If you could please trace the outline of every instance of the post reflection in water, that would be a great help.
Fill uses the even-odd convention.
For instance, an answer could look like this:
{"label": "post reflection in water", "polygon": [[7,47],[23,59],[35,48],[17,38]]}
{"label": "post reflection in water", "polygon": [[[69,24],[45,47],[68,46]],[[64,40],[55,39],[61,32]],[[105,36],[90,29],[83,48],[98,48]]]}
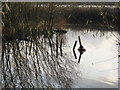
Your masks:
{"label": "post reflection in water", "polygon": [[[89,88],[90,87],[117,87],[116,83],[117,81],[117,71],[105,72],[99,72],[102,70],[110,69],[115,68],[117,67],[116,62],[116,58],[113,59],[113,60],[106,63],[106,62],[93,66],[92,63],[99,61],[101,59],[107,59],[111,57],[109,56],[115,56],[116,55],[115,50],[117,50],[114,41],[115,37],[110,35],[109,32],[104,34],[109,38],[107,40],[104,36],[100,38],[98,33],[95,37],[91,37],[93,33],[94,35],[99,32],[97,31],[93,32],[89,32],[87,31],[86,33],[82,31],[68,30],[67,34],[62,34],[56,33],[52,36],[48,36],[42,33],[36,34],[22,38],[23,37],[9,37],[3,36],[2,39],[2,54],[1,58],[2,66],[2,76],[1,81],[2,79],[1,86],[7,88],[9,87],[14,88],[20,87],[19,88],[25,87],[34,88],[32,87],[43,88],[48,87],[52,88],[57,87],[86,87],[87,84]],[[86,49],[86,53],[85,50],[79,50],[80,45],[84,46]],[[89,83],[89,81],[94,82],[94,86]],[[105,47],[107,46],[103,43],[109,43],[109,46]],[[77,36],[81,36],[81,40],[77,37]],[[78,45],[76,40],[80,40]],[[96,81],[90,81],[92,80],[98,80]],[[109,83],[113,83],[110,86]],[[101,64],[103,66],[105,67],[101,67]],[[81,41],[82,39],[82,43],[81,45]],[[114,51],[112,50],[110,49],[114,49]],[[75,49],[78,48],[78,50]],[[75,60],[78,59],[78,61]],[[105,76],[108,75],[108,77]],[[99,83],[102,82],[104,83]]]}
{"label": "post reflection in water", "polygon": [[79,64],[82,54],[85,52],[81,51],[80,51],[78,62]]}
{"label": "post reflection in water", "polygon": [[[81,56],[85,51],[85,50],[81,43],[80,36],[78,36],[79,43],[79,47],[78,50],[80,54],[79,55],[78,64],[80,62]],[[77,42],[76,40],[73,47],[73,52],[75,59],[77,59],[76,52],[75,54],[75,49]]]}
{"label": "post reflection in water", "polygon": [[[84,84],[92,87],[111,87],[109,86],[108,85],[113,85],[111,86],[113,87],[117,87],[118,79],[118,46],[116,40],[117,42],[118,32],[112,31],[107,31],[91,30],[87,29],[83,30],[70,29],[67,34],[64,35],[66,38],[65,42],[63,46],[66,47],[66,52],[70,54],[69,55],[71,55],[71,59],[72,60],[76,62],[76,55],[79,60],[80,63],[78,67],[77,65],[77,70],[80,71],[81,71],[82,76],[79,77],[86,78],[92,80],[96,80],[105,84],[102,85],[102,84],[95,83],[92,81],[94,84],[94,85],[83,79],[80,84],[83,84],[83,85],[80,86],[85,87]],[[75,40],[78,40],[78,36],[80,36],[82,41],[82,45],[84,46],[86,50],[84,54],[83,54],[76,50],[73,50],[73,53],[71,54],[70,53],[70,47],[72,50],[75,44]],[[79,48],[79,44],[78,44],[74,47]],[[79,55],[79,59],[78,57]],[[85,83],[86,82],[88,83]]]}
{"label": "post reflection in water", "polygon": [[[3,2],[0,9],[2,18],[1,16],[0,20],[2,25],[0,26],[2,34],[2,44],[0,47],[2,47],[2,51],[0,57],[0,63],[1,61],[0,68],[0,89],[3,88],[72,88],[97,88],[110,88],[117,87],[118,76],[118,53],[116,41],[116,35],[119,28],[118,26],[119,22],[119,3],[104,3],[103,4],[103,7],[92,7],[94,8],[86,7],[78,7],[81,5],[98,5],[102,3],[79,3],[79,5],[76,3],[59,3],[49,2],[45,3],[41,2],[34,2],[28,3],[24,2],[20,3],[15,2],[13,3],[7,2]],[[113,4],[117,6],[116,7],[109,8],[105,5],[111,5]],[[77,45],[77,41],[79,42]]]}

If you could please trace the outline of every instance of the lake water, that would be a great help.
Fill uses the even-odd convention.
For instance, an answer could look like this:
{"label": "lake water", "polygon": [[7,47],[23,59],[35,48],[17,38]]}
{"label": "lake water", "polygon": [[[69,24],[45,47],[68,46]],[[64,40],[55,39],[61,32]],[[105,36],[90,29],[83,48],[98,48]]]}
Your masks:
{"label": "lake water", "polygon": [[[40,87],[41,83],[44,83],[43,87],[47,87],[44,85],[50,85],[53,87],[58,87],[63,86],[63,87],[67,86],[66,82],[69,83],[69,80],[72,80],[69,85],[71,86],[69,87],[86,88],[117,88],[118,86],[118,49],[117,40],[116,36],[118,36],[118,33],[114,31],[109,31],[103,30],[105,31],[93,30],[88,30],[86,29],[82,30],[78,30],[70,28],[69,28],[65,34],[61,34],[58,39],[63,39],[63,43],[62,48],[63,52],[63,56],[58,55],[58,58],[56,58],[51,50],[48,43],[46,44],[41,42],[46,42],[48,41],[42,39],[45,37],[40,37],[38,41],[34,42],[32,42],[20,41],[18,45],[12,43],[10,46],[7,44],[4,45],[8,47],[5,50],[5,55],[1,61],[2,61],[2,72],[6,72],[6,74],[0,74],[1,78],[0,78],[2,82],[0,83],[3,88],[5,83],[12,85],[13,87],[15,83],[17,83],[16,87],[20,87],[25,85],[23,84],[26,84],[26,88],[28,86],[30,86],[25,83],[29,83],[32,88],[32,84],[36,87]],[[80,62],[78,64],[79,55],[80,57],[80,52],[78,51],[79,45],[78,36],[80,36],[82,45],[86,50],[81,56]],[[76,60],[72,50],[74,45],[75,41],[77,41],[77,46],[75,47],[75,51],[77,58]],[[4,70],[3,65],[7,65],[7,60],[11,61],[11,66],[9,62],[8,68],[7,66]],[[13,77],[13,81],[10,80],[11,76]],[[6,79],[1,76],[3,76],[6,75]],[[45,47],[43,49],[42,43]],[[52,50],[54,50],[54,46],[53,48]],[[41,46],[38,48],[36,47]],[[58,54],[60,54],[59,51]],[[31,53],[29,52],[32,51]],[[50,53],[49,55],[47,54]],[[17,64],[15,63],[18,62]],[[19,64],[21,65],[16,65]]]}
{"label": "lake water", "polygon": [[[117,42],[114,42],[117,40],[115,36],[114,35],[118,36],[117,35],[117,32],[107,31],[109,32],[102,32],[95,30],[97,31],[89,31],[85,30],[81,31],[77,30],[73,30],[69,29],[69,31],[61,37],[63,37],[65,38],[64,45],[64,51],[68,53],[69,53],[71,59],[70,60],[77,62],[80,54],[78,50],[77,49],[79,48],[79,44],[77,41],[76,54],[77,58],[76,60],[72,51],[74,44],[74,43],[77,39],[78,42],[78,35],[79,37],[80,35],[82,44],[86,50],[81,56],[81,58],[80,62],[75,68],[79,71],[81,71],[81,75],[79,75],[83,78],[87,78],[87,79],[99,81],[105,83],[103,86],[96,85],[97,83],[92,86],[88,85],[91,87],[107,87],[106,83],[107,84],[114,86],[112,87],[117,87],[118,77],[118,47]],[[88,84],[86,83],[88,82],[83,83],[86,84],[86,85],[82,87],[84,87]],[[80,84],[82,83],[80,79],[79,85]],[[90,84],[89,81],[88,83]],[[84,82],[84,80],[82,81]]]}

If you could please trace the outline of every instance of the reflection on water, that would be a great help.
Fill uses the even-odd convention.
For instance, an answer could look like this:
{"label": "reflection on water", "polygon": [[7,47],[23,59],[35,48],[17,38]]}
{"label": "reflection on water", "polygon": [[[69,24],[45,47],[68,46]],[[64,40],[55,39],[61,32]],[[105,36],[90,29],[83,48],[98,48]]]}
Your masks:
{"label": "reflection on water", "polygon": [[[117,32],[113,32],[111,33],[110,31],[106,32],[105,32],[91,31],[87,33],[86,33],[85,29],[84,31],[81,31],[69,30],[67,34],[64,35],[66,39],[65,38],[64,47],[65,51],[70,54],[71,60],[78,62],[76,61],[78,60],[74,59],[74,54],[73,56],[71,52],[72,46],[73,46],[75,41],[78,37],[76,36],[81,36],[82,41],[83,45],[86,49],[86,52],[82,55],[80,64],[76,67],[79,72],[80,70],[82,75],[81,77],[90,79],[99,81],[104,82],[111,85],[115,85],[117,88],[118,74],[118,46],[116,44],[115,40],[117,40],[112,33],[114,33],[116,36],[117,34]],[[79,52],[76,50],[77,56],[76,54],[77,58],[79,56]],[[77,49],[79,46],[80,45],[77,45]]]}
{"label": "reflection on water", "polygon": [[[2,73],[3,75],[1,84],[4,85],[1,87],[21,87],[19,88],[26,87],[38,87],[36,88],[45,87],[70,87],[72,80],[66,75],[70,75],[70,73],[66,67],[65,69],[65,63],[62,59],[67,60],[66,56],[65,58],[59,57],[58,52],[58,40],[53,41],[53,38],[51,37],[44,37],[44,35],[38,35],[36,36],[26,38],[28,39],[18,38],[13,38],[3,37],[2,50],[2,55],[1,59],[2,65]],[[72,62],[71,65],[66,66],[69,68],[72,64]],[[58,37],[57,35],[54,37]]]}
{"label": "reflection on water", "polygon": [[[78,49],[79,53],[79,57],[78,62],[79,64],[81,57],[81,55],[86,51],[81,42],[80,36],[78,36],[79,44],[79,48]],[[75,41],[75,43],[73,47],[73,53],[76,60],[77,58],[75,49],[77,42],[77,41]]]}
{"label": "reflection on water", "polygon": [[[118,67],[118,49],[115,41],[116,39],[113,35],[112,33],[116,34],[116,32],[104,32],[103,33],[98,31],[85,31],[87,30],[82,31],[72,30],[71,29],[65,34],[59,34],[57,33],[52,36],[54,37],[45,37],[44,35],[40,35],[29,37],[28,36],[26,40],[21,38],[11,39],[3,38],[2,47],[2,54],[1,58],[2,66],[2,75],[1,80],[2,82],[0,83],[2,87],[38,87],[36,88],[45,87],[51,87],[49,88],[58,87],[89,87],[87,88],[94,87],[117,87],[118,75],[118,71],[117,73]],[[73,54],[73,48],[75,41],[78,40],[78,36],[80,36],[82,45],[87,50],[83,53],[82,53],[77,50],[79,47],[79,43],[76,43],[75,53]],[[75,54],[76,54],[75,58],[74,55]],[[92,82],[93,84],[89,83]]]}

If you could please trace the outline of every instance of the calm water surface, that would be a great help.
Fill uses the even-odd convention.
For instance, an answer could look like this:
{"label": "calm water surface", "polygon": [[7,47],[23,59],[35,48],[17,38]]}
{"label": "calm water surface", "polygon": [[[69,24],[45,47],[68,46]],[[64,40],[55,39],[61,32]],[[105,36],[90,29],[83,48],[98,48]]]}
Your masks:
{"label": "calm water surface", "polygon": [[[87,78],[87,79],[99,81],[113,86],[117,87],[118,77],[118,46],[116,40],[117,40],[115,36],[113,35],[117,35],[117,32],[112,32],[110,31],[106,32],[102,31],[102,32],[95,30],[97,31],[91,31],[83,30],[85,31],[73,30],[69,29],[69,31],[61,37],[64,37],[64,48],[63,50],[68,53],[69,53],[71,59],[70,60],[77,62],[78,62],[79,54],[80,54],[78,50],[77,50],[79,46],[79,41],[78,43],[77,41],[77,46],[75,51],[76,51],[77,58],[76,60],[72,51],[73,45],[74,47],[74,43],[76,40],[78,41],[78,35],[79,37],[80,35],[82,44],[86,50],[87,51],[83,53],[81,57],[80,63],[75,67],[77,70],[81,72],[81,75],[79,75],[83,78]],[[87,84],[87,81],[86,83],[83,84]],[[81,83],[80,81],[79,83]]]}
{"label": "calm water surface", "polygon": [[[18,56],[18,60],[19,58],[22,59],[21,62],[17,62],[19,63],[23,62],[22,66],[18,67],[21,68],[19,73],[23,73],[23,82],[24,84],[25,78],[27,82],[31,82],[29,81],[32,80],[32,83],[36,82],[33,77],[35,77],[35,75],[31,73],[37,72],[35,71],[37,70],[33,68],[38,68],[38,66],[40,66],[41,72],[39,72],[37,77],[37,83],[43,76],[43,81],[45,85],[47,82],[48,81],[54,83],[55,87],[59,87],[59,85],[56,80],[59,82],[59,79],[63,80],[63,84],[64,82],[64,77],[66,78],[64,74],[65,73],[69,78],[73,80],[71,87],[92,88],[102,88],[106,87],[109,88],[118,87],[117,83],[118,81],[118,46],[116,41],[117,41],[116,37],[118,33],[117,32],[109,31],[101,31],[101,32],[97,30],[91,31],[93,30],[82,30],[68,29],[68,32],[65,34],[61,34],[59,38],[60,40],[62,37],[63,41],[63,48],[62,46],[63,51],[63,59],[61,56],[62,63],[56,62],[55,60],[52,64],[51,62],[53,61],[46,61],[47,57],[47,56],[42,58],[42,56],[49,54],[43,53],[45,54],[41,55],[43,52],[38,51],[43,49],[38,49],[34,42],[34,44],[32,44],[33,50],[31,49],[32,50],[31,55],[25,55],[25,53],[28,53],[24,50],[29,50],[29,47],[30,43],[27,43],[23,42],[19,48],[23,48],[21,52],[22,58],[19,56]],[[17,71],[16,66],[13,61],[12,58],[14,56],[11,56],[16,53],[19,55],[19,52],[18,54],[17,51],[14,53],[12,52],[13,54],[9,53],[8,52],[6,56],[10,54],[11,69],[13,76],[13,77],[17,77],[19,79],[17,76]],[[79,45],[78,36],[80,36],[82,44],[86,50],[81,56],[80,63],[78,63],[78,61],[80,54],[78,50]],[[75,59],[73,52],[73,48],[75,41],[77,41],[77,45],[75,49],[75,54],[76,52],[77,59]],[[58,75],[59,77],[54,76],[56,74],[51,70],[58,70]],[[0,83],[2,87],[2,84],[4,84],[4,81],[1,74],[0,73],[1,78],[0,78],[2,82]],[[65,69],[63,68],[57,68],[58,66],[57,63],[62,64],[61,65],[61,67],[65,67]],[[10,70],[6,68],[6,74],[8,74],[8,76],[10,76],[9,71]],[[38,87],[42,84],[35,83],[36,87]],[[20,81],[20,80],[13,80],[14,83],[14,81],[17,82],[19,85]],[[66,73],[66,68],[72,73]],[[35,51],[36,49],[38,54],[37,54],[33,52],[35,48]],[[30,67],[32,71],[30,73],[29,71]],[[37,58],[40,60],[38,64]],[[27,75],[31,75],[29,77],[25,76]],[[51,56],[49,57],[48,55],[48,58],[52,58]],[[9,79],[12,77],[6,77]],[[25,64],[26,62],[30,64]],[[45,68],[47,70],[44,72]],[[17,87],[20,87],[18,84]],[[51,75],[50,77],[49,75],[50,73]],[[67,80],[65,81],[69,83]],[[65,56],[67,59],[64,58]],[[47,47],[47,45],[44,46]],[[36,65],[36,66],[33,65],[37,64]],[[28,72],[27,73],[27,74],[24,73]],[[53,73],[54,73],[53,76],[52,73]],[[51,76],[52,76],[52,78],[50,78]],[[52,79],[55,78],[56,77],[56,79]],[[56,65],[55,67],[53,66]],[[25,72],[23,71],[26,70]],[[40,76],[41,73],[41,78]],[[27,58],[28,56],[28,60]]]}

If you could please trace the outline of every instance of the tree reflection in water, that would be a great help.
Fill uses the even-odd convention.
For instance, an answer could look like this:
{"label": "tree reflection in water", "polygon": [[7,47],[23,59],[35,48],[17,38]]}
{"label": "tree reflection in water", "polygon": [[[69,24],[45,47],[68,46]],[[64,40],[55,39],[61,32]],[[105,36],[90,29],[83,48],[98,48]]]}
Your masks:
{"label": "tree reflection in water", "polygon": [[[53,88],[54,87],[71,87],[72,83],[72,79],[70,76],[70,74],[72,74],[69,69],[72,68],[73,62],[69,61],[67,54],[63,54],[62,58],[60,55],[60,52],[58,52],[59,48],[59,46],[58,46],[60,41],[58,41],[55,37],[59,38],[57,37],[58,34],[54,35],[51,37],[43,37],[45,36],[44,34],[38,35],[30,36],[25,39],[13,38],[9,38],[3,37],[2,40],[2,55],[1,59],[2,65],[2,84],[1,82],[2,87],[8,88],[9,87],[13,88],[20,87],[20,88],[27,87],[31,88],[35,87],[40,88],[49,87]],[[69,63],[67,66],[66,62],[70,62]],[[58,57],[57,55],[58,53]]]}

